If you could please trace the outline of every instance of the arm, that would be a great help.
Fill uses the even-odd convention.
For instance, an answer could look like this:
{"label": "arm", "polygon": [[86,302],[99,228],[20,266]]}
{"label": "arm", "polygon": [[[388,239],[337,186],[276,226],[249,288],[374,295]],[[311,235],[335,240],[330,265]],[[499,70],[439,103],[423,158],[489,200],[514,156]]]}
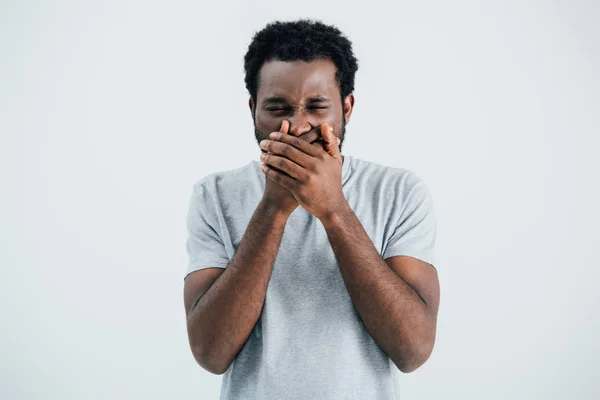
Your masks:
{"label": "arm", "polygon": [[401,371],[406,373],[414,371],[429,358],[434,345],[439,298],[439,285],[436,271],[431,265],[415,258],[402,256],[393,257],[383,260],[376,249],[350,206],[346,206],[341,211],[322,221],[339,265],[346,286],[356,308],[365,326],[373,338]]}
{"label": "arm", "polygon": [[[401,371],[412,372],[426,361],[430,355],[434,344],[439,294],[437,273],[433,266],[419,259],[432,260],[432,251],[435,240],[435,220],[430,196],[426,187],[418,176],[410,173],[410,189],[403,205],[403,219],[398,221],[385,253],[391,255],[384,261],[375,248],[344,196],[341,183],[343,160],[333,135],[325,123],[321,130],[326,143],[327,152],[285,135],[273,135],[272,140],[261,141],[261,147],[273,153],[262,160],[267,167],[264,172],[268,178],[291,191],[300,205],[316,217],[320,219],[326,231],[346,286],[356,308],[366,328],[374,339]],[[272,169],[272,164],[288,174],[282,174]],[[403,256],[399,254],[412,254],[416,257]]]}
{"label": "arm", "polygon": [[225,372],[246,341],[260,316],[273,267],[288,216],[265,202],[261,201],[254,213],[240,244],[229,265],[204,294],[191,294],[192,300],[186,302],[187,326],[189,340],[193,355],[199,364],[208,371],[219,375]]}

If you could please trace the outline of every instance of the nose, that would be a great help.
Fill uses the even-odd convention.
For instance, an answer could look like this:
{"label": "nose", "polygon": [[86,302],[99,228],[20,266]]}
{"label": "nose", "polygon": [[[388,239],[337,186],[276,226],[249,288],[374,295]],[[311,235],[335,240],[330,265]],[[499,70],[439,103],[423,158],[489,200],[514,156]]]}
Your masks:
{"label": "nose", "polygon": [[295,136],[299,136],[307,132],[311,131],[312,126],[307,116],[301,111],[297,111],[292,117],[288,119],[290,124],[288,133]]}

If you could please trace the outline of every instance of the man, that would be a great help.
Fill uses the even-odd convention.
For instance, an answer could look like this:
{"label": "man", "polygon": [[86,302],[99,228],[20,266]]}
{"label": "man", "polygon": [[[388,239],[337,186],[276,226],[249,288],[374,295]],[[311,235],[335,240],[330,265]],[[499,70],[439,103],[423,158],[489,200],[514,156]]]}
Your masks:
{"label": "man", "polygon": [[[413,172],[340,155],[344,135],[354,107],[354,76],[358,66],[349,41],[337,28],[309,20],[271,23],[255,35],[245,57],[246,85],[250,93],[249,106],[254,122],[255,135],[263,157],[235,170],[210,174],[194,184],[188,217],[188,252],[190,260],[184,285],[184,296],[189,341],[194,358],[206,371],[223,375],[221,399],[398,399],[398,371],[409,373],[428,360],[434,345],[439,299],[439,283],[433,263],[436,225],[430,193],[422,180]],[[373,140],[384,140],[371,133]]]}

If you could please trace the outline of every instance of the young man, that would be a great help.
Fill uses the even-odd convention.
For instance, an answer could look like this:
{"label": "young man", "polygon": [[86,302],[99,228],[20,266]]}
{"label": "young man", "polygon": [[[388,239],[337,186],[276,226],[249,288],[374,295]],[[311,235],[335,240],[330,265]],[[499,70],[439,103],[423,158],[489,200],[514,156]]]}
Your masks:
{"label": "young man", "polygon": [[354,77],[358,66],[349,41],[337,28],[308,20],[270,23],[255,35],[245,57],[246,86],[250,93],[249,106],[262,157],[238,169],[209,175],[195,183],[189,209],[187,248],[190,260],[184,285],[184,296],[189,340],[193,356],[204,369],[215,374],[224,374],[221,399],[398,399],[398,371],[409,373],[427,361],[434,346],[439,299],[439,282],[433,263],[436,227],[431,196],[423,181],[410,170],[383,166],[340,153],[354,104]]}

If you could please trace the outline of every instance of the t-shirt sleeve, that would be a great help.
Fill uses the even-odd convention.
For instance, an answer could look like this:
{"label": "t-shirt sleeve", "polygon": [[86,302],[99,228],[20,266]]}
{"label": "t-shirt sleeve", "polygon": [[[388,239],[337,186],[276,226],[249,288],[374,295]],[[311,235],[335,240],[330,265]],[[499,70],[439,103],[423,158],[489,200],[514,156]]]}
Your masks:
{"label": "t-shirt sleeve", "polygon": [[393,232],[387,242],[386,248],[382,258],[386,259],[390,257],[402,255],[414,257],[430,264],[434,264],[435,248],[437,225],[431,194],[423,180],[412,172],[407,177],[405,183],[405,190],[400,192],[406,194],[400,197],[402,204],[396,205],[402,210]]}
{"label": "t-shirt sleeve", "polygon": [[214,267],[226,268],[230,262],[224,242],[219,233],[218,214],[217,205],[212,195],[200,182],[194,185],[189,205],[189,209],[187,219],[187,229],[188,233],[187,242],[187,251],[189,259],[189,263],[186,270],[185,276],[194,271]]}

